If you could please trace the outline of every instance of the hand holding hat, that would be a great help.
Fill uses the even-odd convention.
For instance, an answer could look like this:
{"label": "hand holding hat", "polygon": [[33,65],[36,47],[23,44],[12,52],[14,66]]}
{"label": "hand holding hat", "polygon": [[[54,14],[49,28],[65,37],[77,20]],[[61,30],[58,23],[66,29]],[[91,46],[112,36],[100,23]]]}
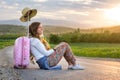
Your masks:
{"label": "hand holding hat", "polygon": [[22,22],[31,21],[29,20],[37,14],[37,10],[36,9],[24,8],[22,11],[22,15],[20,19]]}

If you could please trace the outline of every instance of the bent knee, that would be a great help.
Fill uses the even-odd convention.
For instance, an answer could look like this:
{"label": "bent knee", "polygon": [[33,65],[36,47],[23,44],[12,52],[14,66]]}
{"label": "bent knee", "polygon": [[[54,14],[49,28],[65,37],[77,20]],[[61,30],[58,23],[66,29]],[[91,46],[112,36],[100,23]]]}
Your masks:
{"label": "bent knee", "polygon": [[70,45],[66,42],[61,42],[61,44],[69,46],[67,45]]}

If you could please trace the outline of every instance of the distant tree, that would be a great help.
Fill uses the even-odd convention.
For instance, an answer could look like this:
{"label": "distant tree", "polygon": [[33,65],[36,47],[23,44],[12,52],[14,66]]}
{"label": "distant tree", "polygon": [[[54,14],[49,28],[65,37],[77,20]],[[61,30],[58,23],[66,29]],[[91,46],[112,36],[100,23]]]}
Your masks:
{"label": "distant tree", "polygon": [[60,41],[60,37],[56,34],[50,34],[50,35],[49,39],[50,43],[59,43]]}
{"label": "distant tree", "polygon": [[77,28],[77,32],[80,32],[80,30],[81,29]]}

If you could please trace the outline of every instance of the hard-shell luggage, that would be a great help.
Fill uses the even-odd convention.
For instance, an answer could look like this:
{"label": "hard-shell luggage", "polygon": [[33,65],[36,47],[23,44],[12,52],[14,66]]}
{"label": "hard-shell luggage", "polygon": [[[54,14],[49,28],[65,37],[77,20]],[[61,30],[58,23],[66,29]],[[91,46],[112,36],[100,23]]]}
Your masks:
{"label": "hard-shell luggage", "polygon": [[24,8],[22,12],[23,15],[22,16],[20,19],[22,22],[27,22],[28,24],[27,28],[26,26],[26,31],[27,35],[22,37],[20,37],[15,40],[14,49],[14,68],[27,68],[30,62],[30,46],[29,31],[29,25],[30,19],[36,15],[37,11],[38,10],[34,9]]}
{"label": "hard-shell luggage", "polygon": [[27,37],[20,37],[15,40],[14,49],[14,68],[27,68],[29,64],[30,60],[30,39]]}

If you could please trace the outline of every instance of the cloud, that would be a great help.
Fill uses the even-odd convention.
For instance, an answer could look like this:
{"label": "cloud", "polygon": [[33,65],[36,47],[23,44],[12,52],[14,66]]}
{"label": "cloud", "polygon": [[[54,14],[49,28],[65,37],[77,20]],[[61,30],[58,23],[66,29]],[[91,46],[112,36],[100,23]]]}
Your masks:
{"label": "cloud", "polygon": [[0,4],[1,5],[0,8],[5,10],[5,9],[9,10],[10,9],[14,9],[18,8],[19,3],[18,5],[18,3],[13,3],[12,5],[4,1],[3,0]]}
{"label": "cloud", "polygon": [[66,17],[62,15],[56,13],[50,12],[44,12],[38,11],[38,15],[35,17],[42,18],[50,19],[57,20],[66,20]]}
{"label": "cloud", "polygon": [[3,1],[1,1],[0,6],[1,4],[0,8],[1,12],[0,13],[3,15],[0,15],[1,20],[6,20],[19,18],[17,17],[20,16],[18,12],[19,11],[18,8],[19,4],[17,2],[13,2],[11,5],[11,2]]}
{"label": "cloud", "polygon": [[5,1],[1,1],[2,6],[3,5],[7,3]]}
{"label": "cloud", "polygon": [[120,0],[28,0],[14,0],[16,1],[8,0],[1,0],[0,6],[0,10],[2,15],[0,15],[1,20],[8,19],[17,19],[22,15],[21,13],[22,9],[26,7],[33,8],[37,9],[38,11],[37,17],[36,15],[35,18],[42,18],[56,20],[75,21],[73,22],[75,22],[94,25],[102,25],[102,22],[105,26],[105,23],[108,24],[108,21],[105,21],[103,17],[103,12],[108,9],[113,7],[120,3]]}
{"label": "cloud", "polygon": [[[58,11],[61,15],[62,12],[62,14],[69,15],[79,15],[88,16],[89,14],[89,12],[80,12],[76,10],[66,9]],[[67,13],[66,14],[66,12],[67,12]]]}
{"label": "cloud", "polygon": [[[55,12],[51,11],[42,11],[38,10],[38,13],[36,17],[39,18],[43,18],[57,20],[62,20],[71,21],[75,21],[82,16],[82,17],[85,16],[89,16],[89,12],[85,11],[87,12],[79,12],[75,10],[65,9],[62,10],[54,11]],[[73,18],[72,20],[70,19]],[[75,19],[74,20],[74,18],[75,18]]]}
{"label": "cloud", "polygon": [[88,5],[92,3],[94,1],[92,0],[63,0],[65,1],[75,3],[84,4]]}
{"label": "cloud", "polygon": [[107,9],[103,8],[95,8],[96,11],[105,11]]}
{"label": "cloud", "polygon": [[32,0],[35,2],[45,2],[49,0],[47,0]]}

